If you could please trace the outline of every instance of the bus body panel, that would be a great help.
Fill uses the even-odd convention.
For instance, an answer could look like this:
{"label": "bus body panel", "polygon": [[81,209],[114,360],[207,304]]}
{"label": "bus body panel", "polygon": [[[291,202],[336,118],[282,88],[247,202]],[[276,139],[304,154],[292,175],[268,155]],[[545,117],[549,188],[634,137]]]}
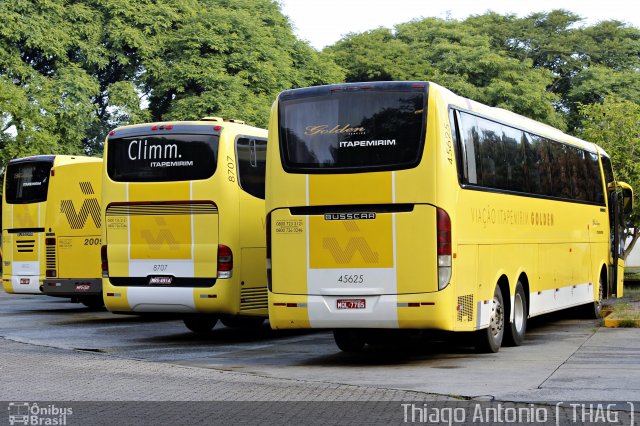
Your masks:
{"label": "bus body panel", "polygon": [[[43,292],[48,295],[69,297],[80,296],[101,296],[100,264],[101,230],[101,215],[100,211],[102,160],[80,163],[53,164],[50,180],[50,186],[55,189],[49,192],[48,203],[51,207],[47,211],[47,222],[51,224],[46,236],[54,239],[55,245],[45,244],[47,269],[56,269],[55,276],[45,277],[43,285]],[[63,187],[62,191],[54,190]]]}
{"label": "bus body panel", "polygon": [[44,232],[42,216],[45,209],[45,203],[33,203],[31,204],[5,204],[7,212],[3,222],[5,229],[10,229],[10,232],[2,232],[6,236],[3,242],[4,265],[3,272],[3,287],[7,293],[39,294],[43,276],[42,263],[42,255],[44,244]]}
{"label": "bus body panel", "polygon": [[[309,171],[287,170],[289,158],[303,158],[300,153],[288,158],[281,145],[282,131],[289,131],[289,118],[301,129],[296,135],[309,134],[307,139],[300,137],[300,146],[313,147],[313,137],[318,131],[343,133],[359,127],[358,122],[334,123],[337,112],[321,117],[314,108],[305,106],[304,89],[289,92],[274,103],[270,119],[266,209],[269,222],[269,252],[270,266],[269,317],[273,328],[431,328],[460,331],[472,331],[488,327],[495,287],[502,286],[508,308],[514,301],[516,285],[519,281],[524,289],[530,316],[592,302],[598,297],[601,274],[610,263],[608,206],[604,197],[578,202],[547,196],[533,196],[464,183],[459,129],[455,111],[464,111],[517,128],[514,132],[529,132],[560,143],[583,156],[591,168],[601,155],[595,145],[576,139],[550,127],[507,111],[489,107],[457,96],[445,89],[429,82],[426,133],[423,153],[419,164],[407,169],[372,172]],[[375,241],[385,241],[384,247],[392,246],[394,275],[385,276],[383,267],[375,272],[382,284],[366,288],[337,290],[334,282],[343,275],[359,277],[366,264],[365,254],[377,253],[381,262],[388,253],[384,250],[366,250]],[[451,221],[451,276],[445,288],[438,291],[438,273],[436,249],[436,207],[447,211]],[[385,214],[370,220],[323,220],[323,214],[367,213],[367,207],[384,205],[393,210],[404,204],[413,206],[413,212],[392,212],[392,227],[382,225]],[[309,89],[311,102],[323,103],[335,93],[373,90],[388,83],[356,83]],[[280,111],[283,98],[286,102],[302,104],[310,118],[305,132],[304,115]],[[602,167],[596,166],[598,175],[594,184],[602,186]],[[360,245],[353,242],[364,229],[367,236]],[[349,266],[341,271],[335,264],[338,258]],[[505,127],[503,138],[512,137]],[[387,229],[393,229],[389,245]]]}
{"label": "bus body panel", "polygon": [[[264,201],[243,191],[238,181],[238,165],[235,149],[238,138],[265,138],[264,130],[225,121],[188,122],[147,123],[116,129],[107,140],[104,187],[109,189],[103,193],[106,221],[105,238],[109,276],[102,279],[106,307],[112,312],[158,312],[267,316],[264,218]],[[190,180],[178,170],[169,182],[158,176],[144,182],[129,181],[127,177],[115,180],[109,175],[109,145],[116,143],[135,143],[135,149],[124,153],[130,157],[144,157],[144,145],[152,146],[153,138],[183,138],[177,149],[188,148],[190,134],[216,138],[216,162],[211,167],[214,172]],[[230,247],[233,258],[233,269],[230,277],[218,276],[218,245]],[[189,161],[197,161],[197,157],[189,157]]]}

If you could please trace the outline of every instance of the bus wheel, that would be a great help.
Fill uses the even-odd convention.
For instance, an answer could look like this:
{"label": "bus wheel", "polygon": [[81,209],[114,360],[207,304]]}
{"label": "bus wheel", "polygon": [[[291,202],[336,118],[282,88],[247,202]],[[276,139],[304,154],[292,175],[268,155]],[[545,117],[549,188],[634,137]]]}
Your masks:
{"label": "bus wheel", "polygon": [[503,340],[505,323],[505,312],[503,298],[500,288],[496,286],[493,297],[489,327],[475,332],[476,345],[475,344],[477,352],[490,353],[498,352]]}
{"label": "bus wheel", "polygon": [[228,327],[234,328],[249,329],[253,329],[260,328],[263,324],[265,322],[265,318],[260,317],[226,316],[221,318],[222,324]]}
{"label": "bus wheel", "polygon": [[515,291],[514,300],[512,308],[513,314],[513,322],[510,322],[505,335],[505,343],[509,346],[520,346],[524,340],[525,336],[528,315],[525,292],[520,281],[518,281]]}
{"label": "bus wheel", "polygon": [[193,332],[198,333],[206,333],[212,330],[218,321],[217,317],[210,315],[195,315],[184,318],[184,323],[187,328]]}
{"label": "bus wheel", "polygon": [[599,286],[598,295],[594,302],[584,305],[580,307],[581,311],[581,316],[590,319],[598,319],[602,318],[602,311],[603,301],[605,297],[606,285],[607,287],[606,279],[601,275],[599,282]]}
{"label": "bus wheel", "polygon": [[360,352],[363,350],[366,343],[365,341],[363,332],[357,330],[347,329],[338,329],[333,331],[334,340],[339,349],[344,352]]}
{"label": "bus wheel", "polygon": [[91,297],[83,297],[78,300],[84,305],[89,308],[95,309],[99,308],[104,307],[104,303],[103,298],[102,296],[95,296]]}

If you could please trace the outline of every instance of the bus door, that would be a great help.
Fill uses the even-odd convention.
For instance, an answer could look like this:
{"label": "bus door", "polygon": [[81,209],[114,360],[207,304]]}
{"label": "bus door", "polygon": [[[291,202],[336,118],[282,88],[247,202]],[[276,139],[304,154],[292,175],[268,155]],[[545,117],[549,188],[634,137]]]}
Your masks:
{"label": "bus door", "polygon": [[624,261],[624,256],[627,231],[627,216],[631,213],[633,196],[631,187],[625,183],[621,182],[616,182],[609,194],[610,205],[611,247],[612,266],[610,275],[611,277],[609,292],[611,296],[623,297]]}

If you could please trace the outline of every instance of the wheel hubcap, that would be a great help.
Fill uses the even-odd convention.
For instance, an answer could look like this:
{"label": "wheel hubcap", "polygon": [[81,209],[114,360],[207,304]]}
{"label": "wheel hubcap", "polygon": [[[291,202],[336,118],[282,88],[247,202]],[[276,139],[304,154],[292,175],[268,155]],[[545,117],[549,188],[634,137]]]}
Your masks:
{"label": "wheel hubcap", "polygon": [[514,300],[514,325],[519,334],[522,331],[524,323],[524,306],[523,301],[521,295],[517,293]]}
{"label": "wheel hubcap", "polygon": [[490,325],[491,332],[494,338],[498,337],[502,332],[504,321],[503,322],[504,315],[503,306],[497,298],[494,298],[493,301]]}

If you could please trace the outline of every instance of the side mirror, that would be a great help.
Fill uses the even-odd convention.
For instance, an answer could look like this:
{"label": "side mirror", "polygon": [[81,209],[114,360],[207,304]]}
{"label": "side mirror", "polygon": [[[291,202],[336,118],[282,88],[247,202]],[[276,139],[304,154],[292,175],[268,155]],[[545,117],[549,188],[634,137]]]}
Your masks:
{"label": "side mirror", "polygon": [[633,209],[633,188],[628,184],[624,182],[616,182],[617,188],[621,190],[622,194],[623,202],[623,213],[627,215],[631,213]]}

